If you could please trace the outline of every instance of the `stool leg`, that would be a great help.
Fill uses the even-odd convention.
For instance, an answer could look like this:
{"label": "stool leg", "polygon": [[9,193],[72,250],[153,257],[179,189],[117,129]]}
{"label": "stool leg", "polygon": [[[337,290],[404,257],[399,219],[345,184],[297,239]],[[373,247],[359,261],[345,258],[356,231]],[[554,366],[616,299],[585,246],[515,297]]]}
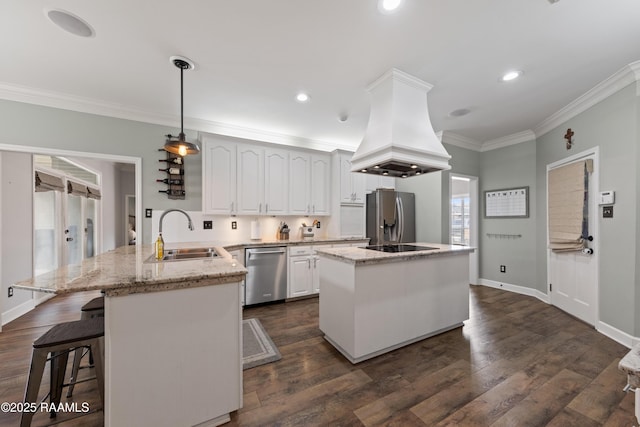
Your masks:
{"label": "stool leg", "polygon": [[[50,402],[58,406],[61,400],[64,381],[69,352],[66,350],[58,352],[52,352],[51,365],[50,394]],[[51,410],[50,414],[50,418],[56,417],[56,413],[55,410]]]}
{"label": "stool leg", "polygon": [[83,352],[83,347],[80,347],[75,350],[74,355],[72,370],[69,384],[69,388],[66,397],[68,398],[72,397],[72,395],[78,375]]}
{"label": "stool leg", "polygon": [[[37,401],[38,393],[42,379],[48,353],[46,350],[34,349],[32,355],[31,365],[25,393],[24,403],[36,403]],[[31,421],[33,417],[33,412],[22,412],[20,427],[27,427],[31,425]]]}
{"label": "stool leg", "polygon": [[95,373],[97,381],[102,404],[104,409],[104,374],[103,353],[102,346],[100,337],[93,340],[91,346],[91,350],[94,357],[94,361]]}

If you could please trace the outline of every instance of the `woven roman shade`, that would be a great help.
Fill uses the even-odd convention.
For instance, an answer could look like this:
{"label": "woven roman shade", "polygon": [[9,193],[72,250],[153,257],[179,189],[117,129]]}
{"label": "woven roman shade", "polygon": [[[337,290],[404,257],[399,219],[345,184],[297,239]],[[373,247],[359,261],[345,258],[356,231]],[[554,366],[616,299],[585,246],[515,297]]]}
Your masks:
{"label": "woven roman shade", "polygon": [[40,171],[35,171],[35,192],[58,191],[62,192],[65,188],[62,178],[47,174]]}
{"label": "woven roman shade", "polygon": [[588,175],[593,169],[593,160],[584,160],[550,170],[548,174],[548,206],[549,248],[555,252],[572,251],[579,251],[585,247],[584,238],[588,237]]}
{"label": "woven roman shade", "polygon": [[88,192],[87,190],[87,186],[73,181],[68,180],[67,183],[67,189],[68,193],[74,195],[87,197]]}
{"label": "woven roman shade", "polygon": [[100,189],[89,187],[87,187],[87,198],[95,199],[96,200],[100,200],[101,198],[101,193]]}

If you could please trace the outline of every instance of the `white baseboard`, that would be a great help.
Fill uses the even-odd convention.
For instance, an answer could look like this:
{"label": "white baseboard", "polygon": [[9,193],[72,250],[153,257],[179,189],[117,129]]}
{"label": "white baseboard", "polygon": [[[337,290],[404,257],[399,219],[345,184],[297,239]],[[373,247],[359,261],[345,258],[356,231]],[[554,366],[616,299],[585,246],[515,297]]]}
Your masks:
{"label": "white baseboard", "polygon": [[505,290],[516,293],[534,297],[548,304],[550,303],[548,295],[537,290],[527,287],[501,282],[480,278],[479,280],[479,284],[485,286]]}
{"label": "white baseboard", "polygon": [[621,344],[631,349],[635,344],[640,343],[640,338],[635,337],[612,326],[602,321],[598,321],[596,325],[596,330],[604,335]]}
{"label": "white baseboard", "polygon": [[[481,278],[479,281],[479,285],[500,289],[529,296],[535,297],[545,303],[550,304],[550,300],[547,294],[545,294],[535,289]],[[597,321],[596,324],[595,329],[600,333],[628,348],[632,348],[636,344],[640,343],[640,339],[618,329],[602,321]]]}
{"label": "white baseboard", "polygon": [[2,313],[2,325],[5,325],[10,322],[27,313],[35,308],[34,300],[31,299],[17,306]]}

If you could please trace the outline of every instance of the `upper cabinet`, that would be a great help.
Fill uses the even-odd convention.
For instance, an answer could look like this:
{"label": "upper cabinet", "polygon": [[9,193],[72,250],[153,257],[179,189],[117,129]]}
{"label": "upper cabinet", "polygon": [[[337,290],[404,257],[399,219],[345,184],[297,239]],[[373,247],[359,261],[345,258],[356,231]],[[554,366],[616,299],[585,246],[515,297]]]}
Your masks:
{"label": "upper cabinet", "polygon": [[379,188],[388,188],[395,189],[395,177],[384,176],[372,174],[365,175],[366,191],[367,194],[372,192]]}
{"label": "upper cabinet", "polygon": [[290,156],[289,183],[289,206],[291,215],[329,215],[330,211],[330,159],[329,155],[321,154],[311,154],[307,152],[291,151]]}
{"label": "upper cabinet", "polygon": [[352,153],[342,152],[338,152],[339,167],[340,173],[340,204],[350,204],[363,205],[365,202],[365,184],[366,174],[351,172],[351,161]]}
{"label": "upper cabinet", "polygon": [[236,189],[236,143],[227,140],[223,138],[213,138],[203,137],[203,148],[202,152],[203,160],[203,212],[210,214],[224,214],[229,215],[237,213]]}
{"label": "upper cabinet", "polygon": [[203,210],[205,214],[246,215],[330,215],[330,189],[331,165],[330,156],[326,153],[287,149],[273,145],[238,141],[232,138],[215,135],[203,135]]}
{"label": "upper cabinet", "polygon": [[238,144],[237,151],[237,171],[238,215],[280,215],[288,213],[288,200],[286,192],[288,181],[289,156],[286,150],[266,148],[258,145],[244,144]]}

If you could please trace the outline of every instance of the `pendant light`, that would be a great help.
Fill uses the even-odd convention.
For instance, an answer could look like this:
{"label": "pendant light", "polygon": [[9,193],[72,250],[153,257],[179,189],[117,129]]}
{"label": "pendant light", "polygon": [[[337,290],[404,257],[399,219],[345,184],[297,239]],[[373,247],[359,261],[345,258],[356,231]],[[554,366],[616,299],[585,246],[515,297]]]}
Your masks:
{"label": "pendant light", "polygon": [[183,74],[184,70],[194,69],[194,63],[185,57],[173,56],[169,59],[176,67],[180,69],[180,87],[181,119],[181,129],[180,134],[176,137],[170,134],[166,135],[167,139],[164,145],[164,150],[182,156],[195,154],[199,154],[200,150],[197,144],[186,141],[183,122],[184,122],[183,111]]}

